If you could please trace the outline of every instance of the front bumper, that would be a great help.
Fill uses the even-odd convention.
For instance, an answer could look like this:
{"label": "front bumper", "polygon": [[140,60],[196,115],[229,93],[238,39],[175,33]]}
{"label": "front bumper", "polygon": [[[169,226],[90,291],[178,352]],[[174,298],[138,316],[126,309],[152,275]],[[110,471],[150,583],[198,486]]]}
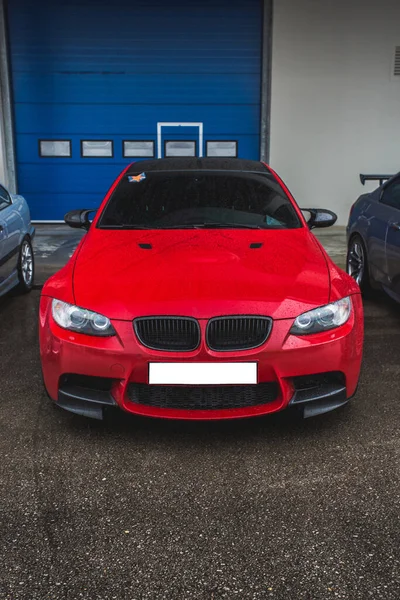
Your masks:
{"label": "front bumper", "polygon": [[[262,415],[279,411],[291,405],[305,408],[305,417],[331,410],[345,403],[356,391],[362,358],[363,324],[361,295],[352,296],[353,310],[349,321],[342,327],[328,332],[299,337],[288,334],[294,319],[278,320],[274,322],[270,337],[264,345],[256,349],[236,352],[213,352],[206,347],[204,334],[207,321],[200,320],[203,341],[196,351],[184,353],[163,352],[148,349],[137,341],[131,321],[111,321],[118,335],[108,338],[93,337],[64,330],[55,323],[51,315],[51,298],[42,296],[40,307],[40,344],[44,383],[50,397],[62,407],[77,413],[98,418],[102,417],[104,407],[116,406],[132,414],[177,419],[230,419]],[[262,384],[266,390],[273,386],[276,391],[272,396],[269,390],[266,402],[250,400],[238,405],[230,403],[230,408],[222,408],[218,401],[212,408],[206,403],[206,408],[191,408],[189,402],[183,410],[176,401],[172,402],[148,400],[152,386],[148,386],[148,363],[157,361],[168,362],[192,361],[197,362],[258,362],[258,386],[253,386],[260,392]],[[254,390],[238,390],[250,398]],[[138,389],[146,400],[138,400]],[[313,385],[309,375],[318,376]],[[172,397],[169,390],[165,390],[165,398]],[[328,385],[322,385],[325,376]],[[221,397],[218,390],[215,397]]]}

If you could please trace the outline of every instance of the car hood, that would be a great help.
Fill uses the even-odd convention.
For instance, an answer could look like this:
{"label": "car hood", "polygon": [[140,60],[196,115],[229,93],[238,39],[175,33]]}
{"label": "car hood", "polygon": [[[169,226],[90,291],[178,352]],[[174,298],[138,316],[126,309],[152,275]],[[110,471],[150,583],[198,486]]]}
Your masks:
{"label": "car hood", "polygon": [[249,230],[177,230],[143,231],[104,230],[92,228],[87,235],[77,256],[73,276],[74,299],[77,305],[104,314],[113,319],[129,320],[137,316],[154,315],[177,315],[201,318],[230,314],[262,314],[278,319],[294,317],[312,308],[329,303],[329,274],[324,253],[308,229],[259,231]]}

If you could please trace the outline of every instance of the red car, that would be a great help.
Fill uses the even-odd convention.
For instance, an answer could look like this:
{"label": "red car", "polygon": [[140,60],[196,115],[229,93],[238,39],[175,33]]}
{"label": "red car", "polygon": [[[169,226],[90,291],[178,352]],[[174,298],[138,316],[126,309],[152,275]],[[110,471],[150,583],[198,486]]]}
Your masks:
{"label": "red car", "polygon": [[236,159],[168,159],[138,162],[123,170],[90,223],[88,210],[73,211],[64,218],[69,225],[88,230],[69,262],[43,288],[40,306],[40,345],[44,382],[49,396],[63,409],[101,419],[106,408],[117,407],[132,414],[179,419],[230,419],[273,413],[289,407],[302,407],[305,417],[323,413],[345,404],[357,390],[363,346],[363,312],[359,286],[332,262],[309,228],[331,226],[337,217],[329,211],[308,209],[308,222],[280,178],[269,167],[261,163]]}

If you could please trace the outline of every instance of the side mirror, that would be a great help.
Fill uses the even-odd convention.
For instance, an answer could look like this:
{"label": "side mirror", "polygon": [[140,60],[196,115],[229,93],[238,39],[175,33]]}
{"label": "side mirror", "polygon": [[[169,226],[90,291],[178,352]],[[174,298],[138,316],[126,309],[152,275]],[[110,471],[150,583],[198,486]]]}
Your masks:
{"label": "side mirror", "polygon": [[96,209],[79,209],[68,212],[64,217],[64,222],[72,228],[82,228],[86,230],[89,230],[91,224],[91,220],[89,218],[89,214],[96,211]]}
{"label": "side mirror", "polygon": [[10,194],[12,202],[17,202],[25,199],[24,198],[24,197],[18,194]]}
{"label": "side mirror", "polygon": [[307,220],[307,222],[309,229],[318,228],[323,228],[332,226],[336,223],[337,219],[337,215],[333,212],[329,210],[325,209],[312,209],[308,208],[306,209],[302,209],[301,208],[302,212],[306,212],[310,214],[310,216]]}

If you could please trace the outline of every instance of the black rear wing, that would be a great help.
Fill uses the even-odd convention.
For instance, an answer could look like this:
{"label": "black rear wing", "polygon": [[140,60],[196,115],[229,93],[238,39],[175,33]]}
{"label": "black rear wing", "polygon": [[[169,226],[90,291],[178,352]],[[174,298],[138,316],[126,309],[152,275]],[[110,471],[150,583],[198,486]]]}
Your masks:
{"label": "black rear wing", "polygon": [[366,181],[379,181],[380,186],[381,185],[386,181],[392,178],[395,175],[382,175],[364,174],[360,174],[360,180],[363,186],[364,185]]}

